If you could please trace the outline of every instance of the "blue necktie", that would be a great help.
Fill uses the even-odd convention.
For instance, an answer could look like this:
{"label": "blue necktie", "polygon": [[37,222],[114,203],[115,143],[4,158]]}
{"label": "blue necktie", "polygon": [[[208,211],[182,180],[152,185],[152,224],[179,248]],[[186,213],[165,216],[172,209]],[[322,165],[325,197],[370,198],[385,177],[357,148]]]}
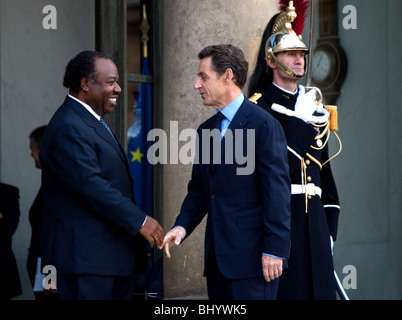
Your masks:
{"label": "blue necktie", "polygon": [[226,118],[223,114],[223,113],[219,111],[218,113],[217,111],[216,118],[216,127],[220,132],[221,130],[221,124],[222,120],[226,119]]}
{"label": "blue necktie", "polygon": [[[210,161],[211,169],[214,164],[219,163],[220,159],[215,159],[214,156],[215,152],[218,152],[218,149],[220,149],[220,144],[218,145],[216,145],[213,137],[211,134],[210,155]],[[220,113],[220,111],[216,113],[215,118],[215,125],[214,123],[215,128],[219,130],[221,133],[221,124],[222,120],[226,119],[226,118],[221,111]],[[221,136],[221,141],[222,139],[222,134]]]}
{"label": "blue necktie", "polygon": [[111,135],[112,136],[114,141],[117,143],[117,142],[112,131],[111,130],[104,120],[101,118],[100,117],[100,122],[107,130]]}

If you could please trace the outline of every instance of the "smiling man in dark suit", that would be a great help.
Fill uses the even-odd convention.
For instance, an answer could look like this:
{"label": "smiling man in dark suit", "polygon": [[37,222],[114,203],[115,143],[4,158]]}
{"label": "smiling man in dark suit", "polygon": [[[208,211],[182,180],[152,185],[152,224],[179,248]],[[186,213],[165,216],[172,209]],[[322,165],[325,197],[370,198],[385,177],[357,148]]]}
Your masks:
{"label": "smiling man in dark suit", "polygon": [[145,239],[161,248],[164,233],[158,222],[139,209],[135,204],[133,193],[133,182],[130,175],[128,161],[122,147],[108,127],[103,121],[102,116],[113,111],[120,93],[118,70],[112,60],[98,52],[84,51],[71,60],[67,66],[64,78],[64,86],[69,88],[69,94],[62,105],[51,119],[44,135],[40,152],[40,159],[42,167],[42,185],[45,202],[41,239],[42,265],[54,265],[57,271],[57,287],[60,299],[131,299],[133,273],[145,270],[138,270],[146,258]]}
{"label": "smiling man in dark suit", "polygon": [[[178,244],[190,234],[208,213],[205,240],[205,268],[204,274],[207,278],[208,295],[210,299],[256,299],[260,300],[276,298],[279,278],[285,265],[289,250],[290,206],[290,182],[288,174],[287,149],[284,133],[279,123],[268,113],[246,99],[241,91],[246,82],[248,64],[241,49],[230,45],[217,45],[204,48],[198,55],[200,60],[197,79],[194,88],[199,91],[204,105],[216,107],[217,113],[198,127],[198,161],[194,162],[192,176],[188,186],[188,193],[182,205],[181,211],[172,230],[167,233],[164,240],[166,255],[170,258],[170,247]],[[211,148],[206,132],[211,132],[216,127],[222,131],[221,147],[215,145]],[[251,163],[255,164],[250,166],[253,170],[242,170]],[[216,153],[221,153],[221,159],[216,158]],[[216,126],[219,117],[224,119]],[[213,155],[205,156],[212,150]],[[244,155],[246,149],[248,154]]]}

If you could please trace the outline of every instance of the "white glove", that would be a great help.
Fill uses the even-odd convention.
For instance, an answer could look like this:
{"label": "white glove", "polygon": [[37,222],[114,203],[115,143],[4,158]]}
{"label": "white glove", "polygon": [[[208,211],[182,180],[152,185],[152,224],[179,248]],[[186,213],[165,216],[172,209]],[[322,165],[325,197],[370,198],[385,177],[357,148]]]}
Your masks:
{"label": "white glove", "polygon": [[321,103],[317,106],[316,111],[318,113],[323,114],[325,113],[323,104]]}
{"label": "white glove", "polygon": [[[296,102],[294,116],[308,123],[324,123],[328,120],[329,116],[329,112],[326,110],[321,102],[317,106],[317,93],[315,89],[312,89],[305,93],[305,87],[301,85],[299,87],[299,95]],[[312,115],[316,112],[323,115],[321,116],[316,116]]]}
{"label": "white glove", "polygon": [[[318,124],[321,123],[325,123],[328,119],[330,114],[324,107],[322,103],[317,106],[316,97],[316,90],[313,89],[305,93],[305,87],[300,85],[299,88],[299,95],[296,102],[294,111],[287,108],[281,105],[274,103],[271,107],[271,109],[279,113],[289,116],[297,117],[307,123],[314,123]],[[316,112],[322,114],[322,116],[316,116],[312,115]]]}
{"label": "white glove", "polygon": [[317,109],[316,98],[316,92],[314,89],[309,91],[306,94],[304,86],[299,85],[299,93],[295,106],[295,117],[299,118],[306,122],[311,122],[311,117]]}

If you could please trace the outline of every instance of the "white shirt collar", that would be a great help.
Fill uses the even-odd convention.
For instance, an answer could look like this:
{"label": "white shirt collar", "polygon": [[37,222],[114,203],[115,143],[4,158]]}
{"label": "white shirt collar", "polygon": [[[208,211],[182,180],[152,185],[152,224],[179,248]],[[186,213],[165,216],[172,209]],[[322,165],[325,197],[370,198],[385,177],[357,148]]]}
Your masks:
{"label": "white shirt collar", "polygon": [[273,82],[274,85],[281,90],[289,94],[294,95],[298,92],[297,87],[295,92],[291,92],[282,88],[278,85]]}
{"label": "white shirt collar", "polygon": [[80,100],[73,96],[69,94],[68,95],[68,96],[78,102],[86,108],[98,121],[102,118],[89,106],[89,105]]}

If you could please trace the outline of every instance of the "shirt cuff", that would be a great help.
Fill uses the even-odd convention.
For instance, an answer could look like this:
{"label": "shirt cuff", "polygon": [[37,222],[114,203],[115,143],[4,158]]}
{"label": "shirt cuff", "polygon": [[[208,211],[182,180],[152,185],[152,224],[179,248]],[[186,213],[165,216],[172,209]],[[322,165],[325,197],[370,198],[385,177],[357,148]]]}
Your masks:
{"label": "shirt cuff", "polygon": [[147,216],[146,216],[143,223],[141,227],[143,227],[147,219]]}
{"label": "shirt cuff", "polygon": [[282,259],[284,260],[286,258],[276,256],[274,255],[269,254],[265,253],[263,253],[263,255],[272,257]]}

